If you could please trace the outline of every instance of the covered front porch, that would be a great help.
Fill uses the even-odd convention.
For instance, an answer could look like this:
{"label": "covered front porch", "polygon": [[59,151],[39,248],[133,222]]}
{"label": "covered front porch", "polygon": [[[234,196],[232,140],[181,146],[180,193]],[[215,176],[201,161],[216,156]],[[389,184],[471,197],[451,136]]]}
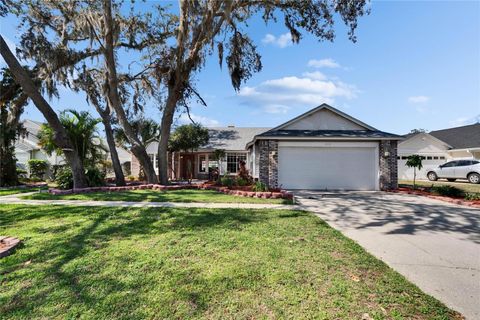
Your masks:
{"label": "covered front porch", "polygon": [[241,161],[245,161],[249,170],[248,156],[246,151],[225,152],[225,157],[217,160],[214,155],[214,151],[208,151],[184,152],[172,152],[168,154],[169,162],[169,180],[187,180],[191,179],[212,180],[217,175],[236,175],[239,169],[239,165]]}

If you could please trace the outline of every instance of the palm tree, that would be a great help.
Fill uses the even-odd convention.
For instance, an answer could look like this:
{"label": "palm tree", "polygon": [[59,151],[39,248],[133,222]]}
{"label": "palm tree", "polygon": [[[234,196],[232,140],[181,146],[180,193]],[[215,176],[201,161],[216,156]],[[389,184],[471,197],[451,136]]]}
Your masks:
{"label": "palm tree", "polygon": [[[97,119],[92,117],[88,111],[78,111],[71,109],[60,112],[60,121],[72,142],[73,147],[77,152],[81,161],[84,166],[95,166],[96,163],[103,158],[104,153],[106,149],[102,144],[96,127],[101,121],[101,119]],[[55,133],[49,125],[43,125],[38,135],[40,145],[50,156],[54,151],[62,155],[62,150],[55,145],[53,137]]]}
{"label": "palm tree", "polygon": [[[148,144],[154,141],[158,140],[159,136],[160,129],[160,125],[156,122],[154,120],[142,117],[138,118],[130,122],[132,127],[137,135],[137,139],[141,142],[144,147],[147,148]],[[129,149],[130,147],[127,137],[125,133],[122,128],[115,128],[114,133],[116,142],[125,149]],[[145,175],[144,168],[140,164],[140,171],[139,175],[142,180]]]}
{"label": "palm tree", "polygon": [[[159,135],[159,124],[153,120],[147,118],[141,117],[130,122],[134,130],[137,135],[137,137],[144,146],[147,147],[149,143],[158,139]],[[119,145],[123,146],[124,148],[128,148],[128,141],[126,136],[122,128],[116,128],[115,131],[115,139]]]}

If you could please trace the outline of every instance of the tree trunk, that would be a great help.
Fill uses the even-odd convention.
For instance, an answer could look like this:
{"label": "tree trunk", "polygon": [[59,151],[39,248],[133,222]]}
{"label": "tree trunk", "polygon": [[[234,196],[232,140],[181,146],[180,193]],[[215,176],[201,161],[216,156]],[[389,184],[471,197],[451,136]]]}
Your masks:
{"label": "tree trunk", "polygon": [[104,120],[104,124],[107,143],[109,147],[112,163],[113,168],[115,173],[115,180],[117,186],[124,186],[126,185],[124,176],[123,172],[116,147],[112,128],[110,123],[110,119],[105,119],[101,118]]}
{"label": "tree trunk", "polygon": [[9,49],[2,36],[0,36],[0,52],[12,73],[15,80],[22,88],[23,92],[28,95],[35,105],[38,108],[54,131],[54,141],[57,146],[63,150],[66,160],[70,165],[72,170],[74,183],[74,188],[83,188],[88,186],[87,180],[85,174],[83,165],[76,150],[74,149],[65,129],[60,122],[55,112],[39,92],[32,80]]}
{"label": "tree trunk", "polygon": [[105,28],[104,42],[105,48],[105,61],[107,69],[108,85],[107,99],[110,105],[115,111],[119,122],[123,129],[128,140],[132,147],[131,150],[140,163],[144,170],[146,177],[148,183],[159,183],[151,160],[147,153],[145,146],[139,140],[129,123],[121,102],[118,92],[118,80],[114,53],[113,26],[114,25],[112,15],[111,0],[104,0]]}
{"label": "tree trunk", "polygon": [[416,184],[415,186],[416,182],[416,169],[414,166],[414,173],[413,186],[413,190],[417,189],[416,188]]}
{"label": "tree trunk", "polygon": [[[110,154],[115,175],[115,182],[117,186],[124,186],[126,185],[124,176],[120,161],[118,155],[114,138],[113,131],[111,124],[111,115],[109,106],[107,105],[106,109],[104,110],[96,103],[92,103],[101,117],[104,125],[107,143],[109,148]],[[96,100],[90,99],[92,102]]]}
{"label": "tree trunk", "polygon": [[177,97],[176,88],[172,87],[168,91],[168,96],[162,118],[161,127],[160,139],[158,149],[158,159],[159,173],[160,183],[164,185],[168,183],[168,158],[167,160],[168,142],[169,140],[171,127],[177,103]]}

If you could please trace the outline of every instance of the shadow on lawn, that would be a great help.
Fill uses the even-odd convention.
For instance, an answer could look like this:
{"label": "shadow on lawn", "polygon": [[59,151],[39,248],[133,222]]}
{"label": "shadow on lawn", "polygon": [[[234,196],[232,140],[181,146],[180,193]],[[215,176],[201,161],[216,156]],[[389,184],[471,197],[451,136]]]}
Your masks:
{"label": "shadow on lawn", "polygon": [[[118,208],[49,206],[37,208],[33,211],[34,207],[19,207],[7,212],[0,211],[0,224],[3,226],[16,224],[21,225],[35,219],[59,219],[77,216],[85,216],[88,220],[70,222],[66,219],[65,224],[48,226],[34,229],[40,234],[49,233],[54,234],[54,241],[40,243],[44,246],[32,253],[9,260],[5,264],[1,274],[6,275],[5,281],[22,281],[25,277],[30,278],[16,292],[5,299],[5,303],[0,306],[0,313],[5,315],[24,314],[34,314],[36,309],[44,306],[49,303],[56,306],[58,315],[78,317],[84,312],[93,312],[94,316],[102,317],[97,308],[108,314],[102,316],[119,318],[128,316],[141,318],[148,317],[140,306],[144,303],[140,294],[136,294],[140,284],[123,282],[113,275],[105,276],[86,266],[81,265],[72,267],[71,263],[83,263],[83,259],[106,246],[108,241],[137,236],[175,232],[199,231],[210,228],[239,229],[242,225],[264,221],[272,217],[256,212],[233,209],[229,210],[149,208],[134,209]],[[200,270],[195,270],[190,267],[185,269],[179,268],[165,270],[167,278],[178,279],[197,285],[192,289],[187,285],[173,283],[169,289],[175,291],[176,298],[191,306],[195,313],[206,309],[211,283],[199,276]],[[28,268],[28,272],[35,273],[37,277],[22,276],[13,272],[23,267],[23,262],[32,260],[33,269]],[[127,253],[110,258],[128,267],[135,257]],[[104,307],[110,304],[113,296],[123,300],[114,310]],[[67,234],[69,224],[76,227],[82,226],[79,232],[71,236]],[[101,287],[100,293],[91,289],[93,284]],[[144,284],[141,288],[148,291],[154,289]],[[86,260],[86,264],[92,264],[98,267],[97,262]],[[70,308],[68,312],[60,308],[57,304]],[[85,281],[85,277],[94,277],[94,281]],[[63,292],[62,297],[58,298],[58,292]]]}
{"label": "shadow on lawn", "polygon": [[453,233],[468,240],[480,243],[480,209],[464,207],[454,205],[428,202],[421,197],[387,194],[381,192],[375,193],[338,193],[321,195],[321,192],[309,191],[303,191],[298,194],[305,198],[311,197],[320,201],[315,201],[317,207],[311,207],[312,212],[324,208],[330,220],[346,227],[360,229],[384,227],[389,227],[385,234],[414,234],[421,231]]}

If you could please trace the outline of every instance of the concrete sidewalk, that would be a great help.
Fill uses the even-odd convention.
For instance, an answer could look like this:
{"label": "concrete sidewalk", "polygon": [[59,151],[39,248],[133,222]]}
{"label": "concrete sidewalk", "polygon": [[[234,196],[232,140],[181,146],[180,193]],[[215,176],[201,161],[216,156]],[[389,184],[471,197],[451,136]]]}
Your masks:
{"label": "concrete sidewalk", "polygon": [[271,204],[251,203],[218,203],[180,202],[149,202],[115,201],[100,201],[68,200],[39,200],[23,199],[19,198],[33,193],[22,193],[24,194],[19,194],[0,197],[0,204],[10,204],[33,205],[59,205],[82,206],[100,206],[123,207],[156,207],[179,208],[229,208],[252,209],[267,209],[290,210],[303,210],[302,206],[294,205]]}

